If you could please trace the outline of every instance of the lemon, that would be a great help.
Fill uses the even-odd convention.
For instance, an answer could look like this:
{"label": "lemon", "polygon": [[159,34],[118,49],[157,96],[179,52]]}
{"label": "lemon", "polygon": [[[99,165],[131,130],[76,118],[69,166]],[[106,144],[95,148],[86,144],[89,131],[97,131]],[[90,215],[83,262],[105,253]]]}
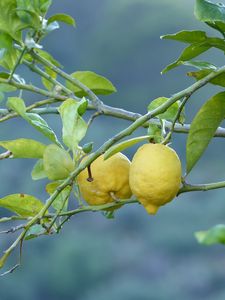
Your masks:
{"label": "lemon", "polygon": [[161,206],[169,202],[177,195],[181,182],[181,164],[179,158],[174,150],[167,146],[160,144],[145,144],[136,151],[131,164],[129,181],[132,192],[138,199],[149,214],[155,214],[159,208]]}
{"label": "lemon", "polygon": [[131,191],[129,185],[129,177],[130,161],[126,156],[121,153],[117,153],[105,161],[103,155],[99,156],[91,165],[92,181],[88,180],[89,177],[87,168],[78,175],[77,180],[80,190],[82,196],[87,203],[91,205],[100,205],[109,203],[113,202],[117,199],[127,199],[131,197]]}

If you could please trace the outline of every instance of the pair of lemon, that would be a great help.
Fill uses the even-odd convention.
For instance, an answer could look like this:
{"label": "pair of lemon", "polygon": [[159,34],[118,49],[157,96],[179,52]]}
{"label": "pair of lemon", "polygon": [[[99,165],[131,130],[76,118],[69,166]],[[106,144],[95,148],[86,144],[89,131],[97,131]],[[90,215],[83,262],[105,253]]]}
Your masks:
{"label": "pair of lemon", "polygon": [[79,174],[77,179],[81,194],[85,201],[91,205],[100,205],[112,202],[116,199],[129,199],[133,193],[149,214],[155,214],[159,207],[171,201],[176,195],[179,190],[181,182],[181,164],[179,158],[174,150],[167,146],[160,144],[151,144],[149,143],[142,146],[138,149],[133,158],[132,163],[123,153],[117,153],[105,161],[103,155],[97,158],[91,165],[92,181],[90,181],[87,168]]}

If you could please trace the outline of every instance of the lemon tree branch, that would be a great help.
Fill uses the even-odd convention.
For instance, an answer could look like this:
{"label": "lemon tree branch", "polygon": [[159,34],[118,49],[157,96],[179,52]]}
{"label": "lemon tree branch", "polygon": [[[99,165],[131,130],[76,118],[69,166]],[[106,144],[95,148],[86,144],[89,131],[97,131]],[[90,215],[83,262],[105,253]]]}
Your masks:
{"label": "lemon tree branch", "polygon": [[[141,114],[114,107],[108,105],[102,104],[102,113],[98,115],[102,115],[109,116],[130,121],[134,121],[142,116]],[[61,101],[56,99],[48,99],[39,101],[27,107],[27,111],[38,114],[42,115],[47,114],[59,114],[58,107],[52,107],[50,106],[42,108],[38,108],[38,107]],[[0,122],[8,120],[15,117],[20,116],[16,113],[12,113],[7,109],[0,109]],[[190,125],[186,124],[174,123],[174,132],[187,134],[190,129]],[[225,128],[219,127],[216,131],[214,137],[225,137]],[[170,130],[173,128],[173,123],[165,120],[165,127]],[[161,126],[160,120],[155,119],[151,119],[150,122],[151,124],[155,124]],[[88,110],[96,110],[89,102]],[[148,127],[149,123],[145,123],[147,124],[143,124],[143,127]]]}
{"label": "lemon tree branch", "polygon": [[[171,97],[164,103],[160,106],[144,115],[138,118],[129,126],[108,140],[95,152],[90,155],[85,162],[81,162],[80,164],[62,184],[58,186],[52,195],[47,199],[46,203],[39,213],[29,220],[25,226],[25,228],[16,240],[5,252],[3,256],[0,261],[0,267],[3,266],[5,261],[12,251],[16,248],[18,244],[22,244],[27,232],[32,226],[40,221],[45,215],[48,209],[53,203],[58,195],[63,191],[65,187],[72,184],[77,175],[108,149],[117,142],[123,138],[130,135],[138,128],[142,126],[151,119],[157,115],[162,113],[166,111],[172,104],[181,99],[185,97],[189,97],[196,91],[205,85],[211,80],[225,71],[225,65],[224,67],[219,68],[202,79],[182,91],[175,94]],[[17,83],[13,81],[14,86],[20,89],[21,88],[30,90],[44,95],[50,97],[51,93],[48,92],[29,85],[25,85]],[[93,97],[92,93],[88,93],[92,98],[94,106],[99,110],[99,105],[103,105],[99,102],[97,97]],[[59,72],[57,67],[57,73],[63,75],[67,79],[68,75],[63,72]],[[57,95],[59,100],[65,100],[65,97]],[[0,82],[5,81],[1,79]],[[56,72],[55,68],[52,69]],[[56,99],[56,97],[52,97]]]}
{"label": "lemon tree branch", "polygon": [[178,195],[183,193],[195,191],[206,191],[216,189],[225,188],[225,181],[221,181],[221,182],[210,183],[206,184],[187,184],[186,182],[180,190],[178,194]]}
{"label": "lemon tree branch", "polygon": [[27,223],[27,228],[30,228],[39,218],[43,217],[56,198],[66,186],[70,185],[80,172],[83,170],[108,149],[114,144],[118,141],[127,136],[133,133],[136,129],[140,127],[146,122],[155,116],[166,111],[168,107],[169,107],[178,100],[184,97],[189,96],[200,88],[205,85],[213,78],[224,72],[225,72],[225,65],[207,76],[184,90],[174,95],[170,98],[164,103],[160,106],[137,119],[136,121],[113,137],[105,142],[97,151],[89,155],[89,156],[85,162],[81,162],[77,169],[75,169],[67,179],[60,185],[58,187],[52,195],[48,199],[45,205],[39,213]]}

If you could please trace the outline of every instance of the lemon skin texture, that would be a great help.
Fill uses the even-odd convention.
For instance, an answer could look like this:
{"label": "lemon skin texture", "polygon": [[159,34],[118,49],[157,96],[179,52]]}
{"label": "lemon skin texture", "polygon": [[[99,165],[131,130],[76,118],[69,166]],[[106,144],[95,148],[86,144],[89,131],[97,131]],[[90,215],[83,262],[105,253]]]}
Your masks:
{"label": "lemon skin texture", "polygon": [[99,156],[91,165],[91,170],[93,181],[89,182],[88,180],[88,172],[87,168],[78,175],[77,180],[80,190],[82,196],[85,201],[90,205],[101,205],[113,202],[117,199],[127,199],[131,197],[131,190],[129,186],[129,179],[130,161],[126,156],[119,152],[114,155],[105,161],[103,155]]}
{"label": "lemon skin texture", "polygon": [[175,151],[169,147],[161,144],[145,144],[138,149],[133,158],[130,169],[130,185],[132,192],[138,199],[149,214],[156,214],[159,207],[171,201],[178,193],[181,183],[181,163]]}

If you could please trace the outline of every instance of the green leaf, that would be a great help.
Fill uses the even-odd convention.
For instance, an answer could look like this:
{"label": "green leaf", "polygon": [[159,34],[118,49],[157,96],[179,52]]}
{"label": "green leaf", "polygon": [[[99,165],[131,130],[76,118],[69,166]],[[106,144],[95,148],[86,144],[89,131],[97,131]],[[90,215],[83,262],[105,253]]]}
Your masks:
{"label": "green leaf", "polygon": [[194,67],[201,70],[203,69],[216,70],[217,68],[216,66],[208,62],[204,61],[183,61],[182,64],[187,66]]}
{"label": "green leaf", "polygon": [[5,1],[0,1],[0,32],[2,32],[6,33],[12,37],[15,41],[21,42],[21,31],[27,27],[27,24],[23,23],[19,18],[17,15],[16,11],[17,7],[17,1],[15,0],[3,0]]}
{"label": "green leaf", "polygon": [[86,111],[88,107],[88,102],[86,98],[84,97],[78,102],[78,106],[77,111],[80,116],[84,116],[83,115]]}
{"label": "green leaf", "polygon": [[[180,102],[178,101],[172,105],[163,113],[156,116],[157,118],[162,119],[173,121],[177,114],[179,107]],[[164,97],[160,97],[155,99],[149,104],[148,109],[148,111],[152,111],[154,110],[163,104],[168,101],[168,98]]]}
{"label": "green leaf", "polygon": [[200,244],[206,245],[221,244],[225,245],[225,225],[219,224],[215,226],[207,231],[200,231],[195,233],[195,236],[197,240]]}
{"label": "green leaf", "polygon": [[[47,11],[52,2],[51,0],[31,0],[33,1],[27,0],[17,0],[17,9],[21,11],[23,10],[23,11],[31,13],[35,13],[37,16],[46,14]],[[26,21],[26,14],[25,16],[21,16],[24,17]]]}
{"label": "green leaf", "polygon": [[[110,81],[104,77],[90,71],[78,71],[76,72],[71,74],[72,77],[77,79],[91,90],[97,95],[99,94],[104,95],[108,95],[113,93],[116,92],[116,89]],[[66,86],[76,94],[76,96],[80,97],[87,96],[87,93],[75,85],[70,82],[66,81]]]}
{"label": "green leaf", "polygon": [[151,141],[153,140],[156,143],[160,143],[163,139],[163,137],[161,128],[159,128],[159,126],[155,124],[149,124],[148,133],[150,142]]}
{"label": "green leaf", "polygon": [[8,79],[10,75],[9,73],[5,72],[0,72],[0,78],[4,79]]}
{"label": "green leaf", "polygon": [[[205,69],[195,72],[188,72],[187,75],[195,78],[197,81],[203,78],[208,75],[213,71],[209,69]],[[222,73],[220,74],[211,80],[210,79],[210,83],[216,85],[220,86],[225,87],[225,73]]]}
{"label": "green leaf", "polygon": [[161,36],[162,39],[166,39],[175,40],[181,42],[188,43],[193,44],[191,43],[201,42],[205,41],[207,38],[206,34],[204,31],[200,31],[197,30],[193,31],[181,31],[174,34],[169,34]]}
{"label": "green leaf", "polygon": [[6,69],[9,70],[11,70],[14,66],[18,58],[19,54],[18,50],[15,49],[13,45],[13,39],[8,33],[2,32],[0,34],[0,49],[1,53],[0,60],[0,65]]}
{"label": "green leaf", "polygon": [[37,0],[35,1],[39,3],[39,8],[42,13],[46,13],[51,5],[52,4],[52,0]]}
{"label": "green leaf", "polygon": [[11,109],[18,113],[22,117],[37,130],[40,132],[50,140],[60,146],[60,142],[58,140],[56,135],[53,130],[49,127],[47,123],[40,115],[33,113],[26,113],[26,107],[24,102],[23,99],[16,97],[9,97],[7,102],[7,106]]}
{"label": "green leaf", "polygon": [[[32,28],[37,29],[35,30],[41,29],[41,21],[39,15],[34,11],[26,9],[26,7],[22,8],[16,8],[17,14],[22,22]],[[17,1],[18,3],[18,0]]]}
{"label": "green leaf", "polygon": [[[52,206],[56,211],[61,211],[59,210],[66,211],[67,211],[68,203],[68,199],[71,191],[71,187],[70,186],[66,186],[68,187],[64,188],[56,198],[53,203]],[[52,182],[46,185],[46,190],[49,195],[53,194],[57,188],[62,182],[60,181],[54,181],[56,182]],[[63,205],[64,201],[67,197],[67,200],[64,206]]]}
{"label": "green leaf", "polygon": [[218,21],[214,21],[216,22],[206,22],[207,25],[216,30],[220,32],[224,37],[225,29],[225,23]]}
{"label": "green leaf", "polygon": [[8,150],[12,153],[14,159],[15,158],[42,158],[46,147],[47,146],[37,141],[30,139],[25,139],[21,138],[21,139],[12,140],[4,141],[0,141],[0,146]]}
{"label": "green leaf", "polygon": [[9,97],[6,104],[8,108],[16,112],[20,115],[25,115],[26,111],[26,107],[24,102],[23,99],[22,99],[18,97]]}
{"label": "green leaf", "polygon": [[61,145],[56,135],[52,129],[51,129],[47,123],[40,115],[33,113],[25,113],[24,117],[23,115],[22,117],[29,123],[37,130],[50,140],[60,146],[62,146]]}
{"label": "green leaf", "polygon": [[30,228],[29,229],[26,234],[25,240],[29,240],[37,237],[46,233],[46,229],[41,225],[40,224],[36,224],[34,225]]}
{"label": "green leaf", "polygon": [[223,120],[225,116],[225,91],[217,94],[207,101],[201,108],[195,117],[191,124],[190,130],[188,135],[186,148],[187,172],[188,174],[200,158],[204,152],[211,140],[220,124]]}
{"label": "green leaf", "polygon": [[60,107],[59,108],[59,112],[62,120],[63,126],[62,133],[63,137],[63,141],[66,146],[73,151],[75,150],[78,144],[84,137],[86,133],[87,129],[87,125],[80,115],[79,112],[82,114],[84,113],[84,109],[86,110],[87,105],[87,101],[84,97],[80,102],[77,102],[73,99],[68,99],[62,103]]}
{"label": "green leaf", "polygon": [[42,179],[47,177],[47,176],[44,169],[43,159],[39,159],[34,166],[32,170],[32,171],[31,175],[33,180],[37,180]]}
{"label": "green leaf", "polygon": [[63,22],[69,25],[76,27],[76,23],[74,19],[75,18],[73,18],[70,16],[66,14],[56,14],[52,16],[48,19],[48,24],[49,24],[55,21]]}
{"label": "green leaf", "polygon": [[111,147],[105,152],[104,157],[105,160],[109,158],[115,154],[124,150],[138,143],[149,139],[149,136],[141,136],[139,137],[133,138],[122,142],[115,145]]}
{"label": "green leaf", "polygon": [[206,22],[214,22],[216,21],[225,22],[225,8],[224,4],[220,3],[216,4],[209,1],[203,0],[196,0],[195,4],[194,13],[196,18],[201,21]]}
{"label": "green leaf", "polygon": [[180,65],[184,64],[185,61],[188,61],[196,57],[205,52],[209,49],[213,47],[222,50],[224,53],[225,49],[225,43],[224,39],[207,37],[208,38],[204,41],[190,44],[189,46],[185,48],[179,57],[176,61],[169,65],[164,69],[163,69],[161,73],[163,74],[174,68],[178,67]]}
{"label": "green leaf", "polygon": [[161,73],[163,74],[173,69],[182,64],[183,64],[183,61],[188,61],[192,59],[197,56],[206,51],[211,47],[208,43],[204,42],[200,42],[202,43],[195,43],[190,45],[186,48],[184,50],[178,59],[174,62],[163,69]]}
{"label": "green leaf", "polygon": [[11,211],[23,217],[28,217],[35,216],[43,207],[44,206],[42,202],[33,196],[25,194],[12,194],[0,199],[0,207],[2,207]]}
{"label": "green leaf", "polygon": [[44,153],[43,158],[44,169],[47,176],[50,180],[59,180],[67,178],[73,170],[74,168],[74,164],[68,152],[61,148],[56,145],[52,144],[52,145],[47,146]]}

